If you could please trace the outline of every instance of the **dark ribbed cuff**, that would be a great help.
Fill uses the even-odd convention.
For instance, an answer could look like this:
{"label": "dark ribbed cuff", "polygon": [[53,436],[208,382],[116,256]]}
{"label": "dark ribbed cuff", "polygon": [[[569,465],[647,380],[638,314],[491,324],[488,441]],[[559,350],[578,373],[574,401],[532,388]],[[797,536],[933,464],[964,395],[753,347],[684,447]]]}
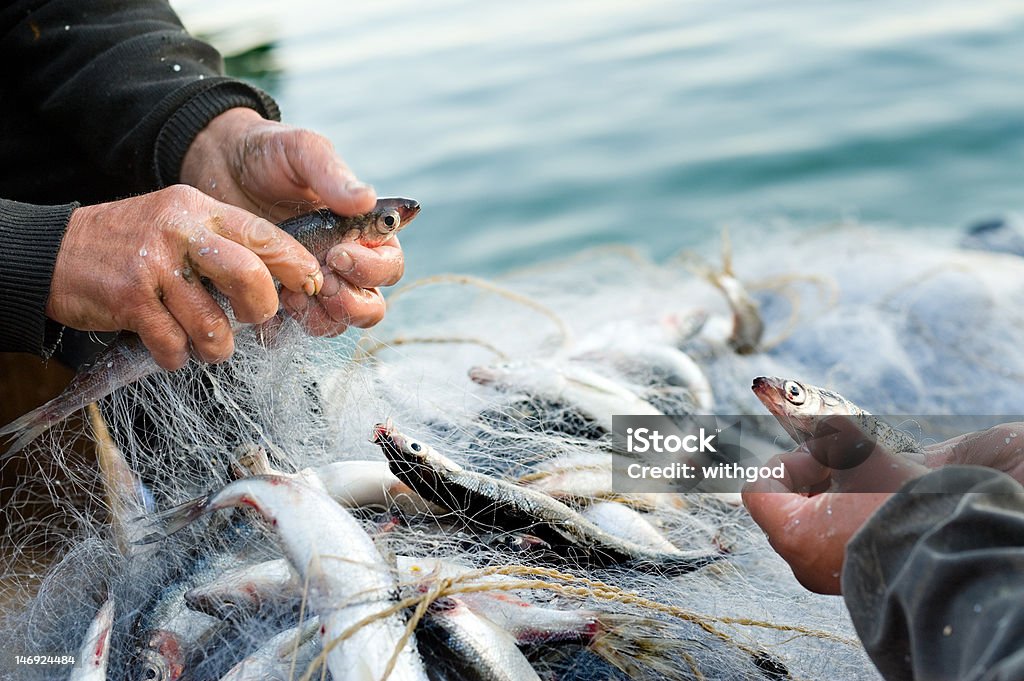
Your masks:
{"label": "dark ribbed cuff", "polygon": [[55,261],[72,211],[78,207],[77,203],[54,206],[43,206],[0,200],[0,351],[43,354],[46,323],[45,310],[50,290]]}
{"label": "dark ribbed cuff", "polygon": [[240,107],[251,108],[268,120],[280,120],[280,111],[272,98],[259,89],[239,81],[224,79],[218,79],[187,100],[163,125],[157,137],[154,154],[154,172],[159,188],[178,183],[184,157],[195,138],[215,117],[232,108]]}

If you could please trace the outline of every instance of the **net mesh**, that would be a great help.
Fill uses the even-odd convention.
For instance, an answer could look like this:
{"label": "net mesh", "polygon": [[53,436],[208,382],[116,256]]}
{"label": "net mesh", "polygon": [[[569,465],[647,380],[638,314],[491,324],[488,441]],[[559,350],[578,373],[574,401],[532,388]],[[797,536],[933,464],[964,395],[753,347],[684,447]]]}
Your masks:
{"label": "net mesh", "polygon": [[[586,460],[609,439],[575,405],[549,400],[526,387],[502,391],[469,381],[468,369],[505,360],[577,363],[618,382],[669,412],[695,409],[693,385],[666,385],[663,369],[643,362],[652,347],[683,347],[708,378],[717,414],[762,413],[749,387],[752,376],[779,375],[831,387],[875,413],[1018,413],[1024,354],[1012,339],[1024,316],[1024,266],[1015,258],[925,244],[918,238],[849,226],[797,236],[742,231],[733,269],[760,303],[766,327],[765,351],[740,357],[726,345],[733,318],[720,292],[675,258],[656,263],[627,248],[598,249],[484,282],[464,277],[439,277],[392,292],[387,320],[362,338],[311,339],[289,322],[269,341],[240,333],[234,359],[216,368],[193,363],[173,374],[159,374],[117,391],[98,405],[115,447],[145,488],[133,509],[111,498],[115,475],[97,465],[93,426],[80,414],[45,433],[22,454],[31,472],[19,478],[5,513],[7,553],[0,583],[15,595],[0,621],[0,650],[20,655],[75,653],[94,614],[109,594],[117,603],[108,679],[147,678],[140,652],[153,631],[171,629],[187,642],[188,678],[214,679],[297,619],[293,607],[272,608],[228,623],[188,610],[183,592],[230,568],[281,556],[271,531],[245,513],[221,513],[156,544],[138,545],[138,518],[227,484],[238,448],[256,445],[284,472],[341,460],[382,460],[370,438],[372,425],[386,419],[466,467],[512,480],[555,469],[570,481],[588,474]],[[528,573],[516,577],[541,583],[515,593],[544,607],[585,608],[637,618],[615,640],[632,662],[626,671],[582,646],[535,645],[523,649],[544,678],[770,678],[775,665],[784,665],[795,678],[875,678],[875,674],[856,640],[841,599],[812,595],[799,586],[742,509],[712,497],[655,495],[630,501],[675,545],[684,549],[714,539],[730,548],[728,558],[695,573],[673,576],[651,570],[558,568],[578,580]],[[539,565],[535,559],[472,532],[457,516],[417,516],[396,524],[378,509],[355,510],[385,555],[441,556],[476,566]],[[457,678],[450,659],[425,634],[420,645],[435,678]],[[15,666],[7,658],[0,669],[10,679],[53,679],[54,667]],[[54,509],[40,518],[40,499]],[[30,546],[48,549],[35,561]]]}

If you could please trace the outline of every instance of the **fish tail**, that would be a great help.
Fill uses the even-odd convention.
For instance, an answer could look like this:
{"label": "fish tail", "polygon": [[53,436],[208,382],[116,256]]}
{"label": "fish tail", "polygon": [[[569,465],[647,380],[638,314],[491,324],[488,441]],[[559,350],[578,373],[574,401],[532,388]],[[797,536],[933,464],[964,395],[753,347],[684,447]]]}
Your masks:
{"label": "fish tail", "polygon": [[11,436],[10,445],[7,451],[0,455],[0,462],[16,454],[22,450],[43,433],[53,424],[47,420],[44,415],[37,413],[39,409],[21,417],[7,426],[4,432],[0,432],[0,436]]}
{"label": "fish tail", "polygon": [[644,556],[640,559],[629,562],[632,566],[647,572],[659,572],[674,576],[696,571],[717,562],[726,557],[726,552],[710,548],[706,550],[675,553],[662,553],[655,555]]}
{"label": "fish tail", "polygon": [[236,459],[232,464],[232,469],[238,478],[263,475],[281,474],[272,468],[266,450],[258,445],[250,443],[238,447],[235,451]]}
{"label": "fish tail", "polygon": [[[590,651],[599,656],[631,678],[646,678],[652,675],[667,678],[680,678],[681,666],[692,665],[695,653],[708,650],[708,646],[698,640],[680,637],[669,622],[627,614],[601,613],[596,618],[596,634],[588,647]],[[764,678],[781,681],[793,678],[784,662],[766,650],[747,650],[750,655],[750,662]]]}
{"label": "fish tail", "polygon": [[602,613],[596,619],[598,631],[588,649],[631,678],[646,678],[653,675],[668,678],[679,678],[681,660],[690,657],[688,651],[705,647],[697,641],[681,638],[673,634],[670,623],[628,614]]}
{"label": "fish tail", "polygon": [[40,435],[84,406],[89,402],[84,400],[69,387],[64,393],[35,409],[21,416],[0,429],[0,437],[6,436],[11,440],[11,444],[7,451],[0,458],[10,457],[23,449]]}
{"label": "fish tail", "polygon": [[153,531],[145,535],[134,543],[138,544],[147,544],[159,541],[179,531],[210,510],[210,501],[214,493],[212,492],[195,498],[149,517],[149,523]]}
{"label": "fish tail", "polygon": [[140,341],[132,340],[124,347],[112,347],[87,367],[81,369],[69,386],[58,396],[0,429],[0,437],[8,436],[13,440],[8,450],[0,456],[0,460],[6,459],[22,450],[40,435],[87,405],[109,395],[117,389],[159,371],[159,367]]}
{"label": "fish tail", "polygon": [[733,267],[733,251],[728,226],[723,226],[721,234],[722,246],[722,274],[735,278]]}
{"label": "fish tail", "polygon": [[716,269],[701,256],[695,253],[689,251],[681,254],[680,258],[684,267],[696,276],[703,279],[716,288],[720,290],[725,289],[722,281],[723,277],[730,276],[731,264],[731,255],[730,262],[720,270]]}

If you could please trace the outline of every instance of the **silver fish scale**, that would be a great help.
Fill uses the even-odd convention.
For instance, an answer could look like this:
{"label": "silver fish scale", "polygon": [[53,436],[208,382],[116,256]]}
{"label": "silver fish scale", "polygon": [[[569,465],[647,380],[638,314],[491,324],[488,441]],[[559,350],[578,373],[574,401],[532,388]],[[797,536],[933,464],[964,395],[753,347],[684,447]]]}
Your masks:
{"label": "silver fish scale", "polygon": [[829,406],[844,410],[855,420],[864,433],[893,453],[921,453],[921,447],[917,441],[908,434],[893,427],[880,418],[866,411],[842,396],[832,391],[819,388],[818,391],[823,402]]}
{"label": "silver fish scale", "polygon": [[881,419],[860,409],[860,413],[854,414],[852,416],[864,432],[886,449],[895,454],[906,453],[920,453],[922,449],[920,444],[910,435],[893,427]]}

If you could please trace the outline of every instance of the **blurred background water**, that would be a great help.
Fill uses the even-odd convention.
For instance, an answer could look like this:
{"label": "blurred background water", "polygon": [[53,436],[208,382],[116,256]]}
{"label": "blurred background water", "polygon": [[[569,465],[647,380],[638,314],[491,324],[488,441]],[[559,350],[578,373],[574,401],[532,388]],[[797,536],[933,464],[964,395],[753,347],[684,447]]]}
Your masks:
{"label": "blurred background water", "polygon": [[832,2],[752,0],[516,2],[380,0],[373,2],[223,0],[174,2],[190,29],[207,37],[231,56],[228,68],[268,89],[279,101],[286,121],[327,134],[354,169],[382,193],[419,198],[426,209],[404,238],[410,278],[445,271],[495,274],[516,265],[564,255],[601,242],[625,241],[657,255],[715,240],[722,225],[741,223],[774,230],[782,223],[808,227],[851,217],[897,229],[926,228],[921,238],[951,238],[967,223],[1024,205],[1024,2]]}

